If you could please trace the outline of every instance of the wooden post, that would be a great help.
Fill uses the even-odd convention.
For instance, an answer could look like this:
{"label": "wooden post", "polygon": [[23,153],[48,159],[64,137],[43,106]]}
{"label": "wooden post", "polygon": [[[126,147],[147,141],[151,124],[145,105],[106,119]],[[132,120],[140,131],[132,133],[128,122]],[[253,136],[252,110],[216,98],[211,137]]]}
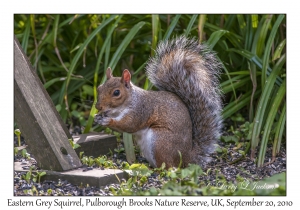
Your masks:
{"label": "wooden post", "polygon": [[114,151],[115,148],[117,148],[117,141],[116,137],[117,136],[100,133],[93,132],[85,134],[81,134],[77,136],[73,136],[74,143],[78,144],[81,146],[79,148],[75,149],[75,150],[78,156],[80,152],[84,152],[84,155],[87,156],[99,157],[101,155],[105,155],[111,151]]}
{"label": "wooden post", "polygon": [[50,97],[44,88],[41,82],[22,49],[16,37],[14,39],[14,114],[15,120],[19,128],[26,139],[26,141],[30,147],[31,152],[37,161],[40,167],[45,170],[50,170],[63,171],[79,167],[82,165],[77,155],[71,146],[68,139],[72,138],[69,132],[55,108],[55,107]]}

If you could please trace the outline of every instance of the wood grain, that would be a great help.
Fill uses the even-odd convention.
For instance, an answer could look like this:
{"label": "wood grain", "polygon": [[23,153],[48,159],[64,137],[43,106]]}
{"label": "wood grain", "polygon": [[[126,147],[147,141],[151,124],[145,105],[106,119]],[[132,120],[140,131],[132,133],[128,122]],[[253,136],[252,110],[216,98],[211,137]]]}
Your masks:
{"label": "wood grain", "polygon": [[57,112],[53,103],[23,51],[16,37],[15,36],[14,43],[14,113],[15,121],[30,147],[31,152],[41,168],[47,170],[64,171],[79,167],[82,165],[77,155],[69,143],[71,136],[61,118]]}

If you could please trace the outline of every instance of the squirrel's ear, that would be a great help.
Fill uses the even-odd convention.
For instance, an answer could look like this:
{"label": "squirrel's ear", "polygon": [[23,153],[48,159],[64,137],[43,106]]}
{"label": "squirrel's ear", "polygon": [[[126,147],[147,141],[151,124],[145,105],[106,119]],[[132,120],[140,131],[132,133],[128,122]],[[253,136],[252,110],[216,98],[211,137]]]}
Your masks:
{"label": "squirrel's ear", "polygon": [[122,74],[121,82],[124,83],[127,88],[129,88],[130,83],[131,79],[131,75],[129,71],[126,69],[125,69]]}
{"label": "squirrel's ear", "polygon": [[112,72],[110,67],[108,67],[106,71],[106,74],[107,80],[111,78],[112,76],[113,78]]}

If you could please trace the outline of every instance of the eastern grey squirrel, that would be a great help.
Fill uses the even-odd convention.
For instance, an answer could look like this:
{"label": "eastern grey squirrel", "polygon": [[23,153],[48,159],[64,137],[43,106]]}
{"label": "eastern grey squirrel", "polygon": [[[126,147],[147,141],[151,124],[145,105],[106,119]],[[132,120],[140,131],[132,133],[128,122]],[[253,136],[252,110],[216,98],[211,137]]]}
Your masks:
{"label": "eastern grey squirrel", "polygon": [[189,39],[183,36],[168,41],[164,41],[160,42],[157,48],[155,56],[148,61],[146,68],[146,72],[149,79],[160,91],[147,91],[138,87],[131,83],[131,73],[126,69],[122,72],[122,77],[113,77],[110,67],[106,70],[107,81],[98,87],[98,100],[96,106],[100,113],[95,116],[95,121],[102,125],[121,132],[133,133],[144,156],[153,167],[160,167],[163,162],[169,167],[177,167],[180,162],[180,152],[182,156],[182,163],[185,168],[190,162],[204,166],[211,160],[209,156],[214,150],[215,144],[220,135],[222,125],[221,112],[221,92],[219,86],[219,75],[221,64],[217,60],[214,52],[210,51],[208,47],[204,45],[200,45],[195,39]]}

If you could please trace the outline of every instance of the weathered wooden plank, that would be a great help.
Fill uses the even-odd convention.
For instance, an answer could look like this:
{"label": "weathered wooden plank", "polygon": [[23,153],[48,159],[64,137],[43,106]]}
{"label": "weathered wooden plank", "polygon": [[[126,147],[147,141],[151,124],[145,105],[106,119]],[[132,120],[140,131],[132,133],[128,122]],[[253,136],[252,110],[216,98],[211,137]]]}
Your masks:
{"label": "weathered wooden plank", "polygon": [[[68,171],[62,172],[42,170],[39,170],[39,172],[44,171],[46,172],[46,175],[41,178],[41,181],[46,180],[59,180],[57,179],[66,180],[73,184],[86,186],[88,183],[90,186],[94,186],[99,187],[114,183],[119,183],[119,180],[128,178],[128,174],[121,170],[117,169],[106,169],[102,170],[100,169],[96,169],[85,171],[83,171],[83,168],[79,168]],[[15,172],[26,172],[30,170],[25,170],[21,167],[25,166],[20,163],[22,162],[15,162],[14,164]],[[35,173],[35,171],[32,172]]]}
{"label": "weathered wooden plank", "polygon": [[112,135],[97,133],[88,133],[86,134],[81,134],[77,136],[73,136],[74,143],[76,143],[80,145],[80,147],[76,149],[75,150],[78,155],[82,150],[84,153],[84,155],[88,156],[99,157],[100,155],[104,155],[110,152],[110,150],[113,151],[116,147],[117,149],[117,141],[116,136]]}
{"label": "weathered wooden plank", "polygon": [[14,112],[15,120],[18,126],[30,147],[31,152],[42,169],[60,171],[72,169],[82,165],[78,157],[68,141],[71,137],[65,125],[57,112],[53,103],[27,58],[22,49],[16,37],[15,36],[14,43]]}

